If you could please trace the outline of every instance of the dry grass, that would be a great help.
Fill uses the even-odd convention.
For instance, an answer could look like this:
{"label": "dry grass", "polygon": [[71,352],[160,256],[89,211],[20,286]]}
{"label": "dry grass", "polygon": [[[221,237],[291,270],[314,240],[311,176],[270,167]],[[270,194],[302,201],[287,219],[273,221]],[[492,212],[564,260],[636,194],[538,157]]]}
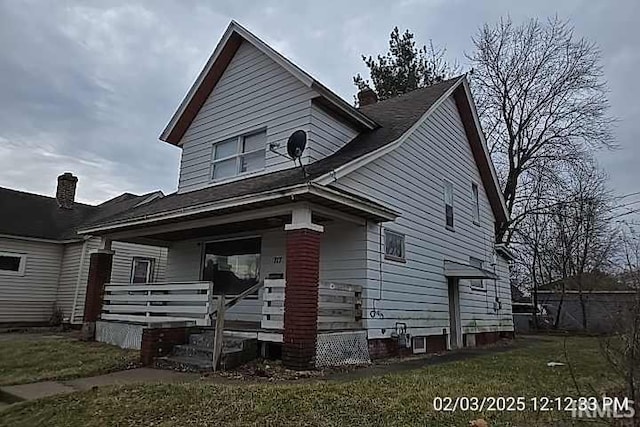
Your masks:
{"label": "dry grass", "polygon": [[139,358],[138,352],[125,350],[105,344],[81,342],[67,337],[40,337],[18,336],[14,339],[6,336],[0,342],[0,385],[20,384],[48,380],[68,379],[99,374],[124,369],[136,363]]}
{"label": "dry grass", "polygon": [[439,413],[434,411],[432,403],[435,396],[544,396],[591,395],[617,387],[617,380],[602,358],[595,338],[568,338],[567,350],[580,391],[578,392],[566,366],[552,368],[545,366],[548,361],[565,361],[563,338],[549,337],[532,344],[509,351],[446,364],[430,366],[418,370],[347,382],[317,382],[309,384],[224,386],[203,382],[175,385],[150,385],[106,388],[18,405],[0,413],[0,425],[23,426],[47,425],[56,426],[152,425],[157,426],[207,425],[226,426],[254,425],[289,426],[332,426],[355,425],[378,426],[396,425],[423,426],[466,426],[471,419],[484,418],[492,425],[510,425],[529,426],[571,423],[570,415],[553,412],[531,412]]}

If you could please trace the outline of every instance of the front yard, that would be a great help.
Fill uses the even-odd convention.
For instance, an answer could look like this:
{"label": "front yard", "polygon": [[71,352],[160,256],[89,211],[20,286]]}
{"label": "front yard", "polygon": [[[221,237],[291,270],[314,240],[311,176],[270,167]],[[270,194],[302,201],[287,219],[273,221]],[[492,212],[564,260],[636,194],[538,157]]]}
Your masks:
{"label": "front yard", "polygon": [[417,370],[351,381],[323,381],[303,384],[221,385],[205,380],[194,383],[109,387],[16,405],[0,413],[0,425],[23,426],[45,425],[50,426],[157,425],[168,426],[197,425],[220,425],[329,426],[353,425],[468,426],[471,419],[484,418],[492,425],[515,425],[526,426],[555,424],[560,420],[571,422],[570,414],[554,412],[493,412],[475,413],[458,411],[451,413],[436,412],[433,408],[433,397],[484,396],[588,396],[618,389],[617,379],[600,354],[597,338],[567,338],[566,349],[578,390],[567,365],[548,368],[547,361],[566,362],[563,338],[543,337],[505,352],[491,353],[467,360],[430,366]]}
{"label": "front yard", "polygon": [[64,335],[9,334],[0,336],[0,386],[28,383],[47,380],[69,379],[98,374],[125,369],[140,360],[138,352],[123,350],[116,347],[102,344],[81,342]]}

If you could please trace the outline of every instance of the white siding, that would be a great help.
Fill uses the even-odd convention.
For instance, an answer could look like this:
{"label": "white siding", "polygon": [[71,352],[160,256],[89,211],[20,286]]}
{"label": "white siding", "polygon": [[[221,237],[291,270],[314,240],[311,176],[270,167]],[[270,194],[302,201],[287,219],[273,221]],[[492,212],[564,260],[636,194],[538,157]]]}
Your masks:
{"label": "white siding", "polygon": [[130,282],[133,261],[133,257],[154,258],[154,270],[152,273],[152,281],[157,282],[164,282],[166,278],[167,248],[152,246],[120,242],[113,242],[112,247],[114,254],[112,268],[111,281],[115,283]]}
{"label": "white siding", "polygon": [[[212,153],[212,144],[254,130],[267,127],[267,143],[280,143],[279,152],[286,155],[286,142],[291,133],[299,128],[309,132],[311,117],[311,99],[316,93],[305,86],[292,75],[249,43],[243,42],[215,87],[183,137],[182,141],[183,147],[178,192],[186,192],[212,185],[210,180]],[[266,150],[266,169],[270,171],[294,166],[292,161]]]}
{"label": "white siding", "polygon": [[319,160],[333,153],[339,149],[352,139],[358,135],[358,132],[351,127],[336,119],[315,104],[313,104],[311,110],[311,124],[308,139],[307,152],[311,162]]}
{"label": "white siding", "polygon": [[320,281],[331,281],[356,285],[365,286],[367,277],[366,262],[366,239],[365,226],[360,226],[349,223],[333,222],[326,224],[321,238],[320,263]]}
{"label": "white siding", "polygon": [[[486,269],[490,269],[493,262],[494,218],[454,101],[450,98],[398,148],[386,155],[338,180],[335,186],[357,194],[363,194],[393,208],[401,213],[397,221],[383,225],[406,235],[406,264],[382,259],[382,290],[380,294],[380,259],[381,253],[379,227],[373,224],[369,226],[367,236],[368,253],[367,258],[368,272],[364,316],[369,317],[374,306],[384,317],[366,318],[370,338],[388,337],[397,322],[405,322],[413,335],[441,334],[443,329],[449,327],[447,282],[444,273],[444,259],[468,264],[470,256],[483,260]],[[498,295],[502,303],[502,310],[495,312],[492,306],[496,296],[493,282],[487,281],[487,292],[471,290],[466,282],[460,282],[460,309],[464,333],[494,330],[511,330],[508,278],[503,267]],[[445,179],[454,185],[454,232],[445,228],[443,186]],[[480,188],[481,225],[473,224],[471,186],[475,182]]]}
{"label": "white siding", "polygon": [[27,254],[24,276],[11,275],[0,273],[0,322],[45,322],[50,319],[56,297],[57,290],[63,253],[63,245],[59,244],[4,238],[0,238],[0,251]]}
{"label": "white siding", "polygon": [[[83,243],[65,245],[64,254],[57,297],[57,304],[63,311],[65,317],[71,319],[74,300],[76,300],[74,323],[81,323],[83,317],[90,260],[90,254],[101,248],[101,238],[94,237],[87,241],[83,263],[80,270],[80,261],[82,257]],[[153,258],[155,261],[153,275],[153,281],[165,281],[167,256],[167,248],[119,242],[112,242],[114,253],[112,268],[111,282],[118,283],[129,283],[133,258],[138,257]],[[80,275],[80,286],[77,288],[78,276]],[[76,299],[76,288],[78,294]]]}

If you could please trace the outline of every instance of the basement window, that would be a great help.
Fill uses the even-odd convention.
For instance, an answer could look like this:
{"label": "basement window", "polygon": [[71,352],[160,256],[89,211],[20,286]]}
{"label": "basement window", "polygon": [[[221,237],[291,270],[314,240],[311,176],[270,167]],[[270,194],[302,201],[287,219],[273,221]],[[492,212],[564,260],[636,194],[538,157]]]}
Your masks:
{"label": "basement window", "polygon": [[5,252],[0,252],[0,274],[7,275],[14,275],[23,276],[25,271],[26,261],[26,255],[22,254],[11,253]]}
{"label": "basement window", "polygon": [[266,130],[243,135],[219,142],[213,145],[212,164],[212,169],[211,176],[214,181],[218,181],[237,176],[263,170],[265,168],[266,156],[266,143],[267,141]]}
{"label": "basement window", "polygon": [[405,262],[405,235],[400,233],[385,229],[385,258],[396,261]]}

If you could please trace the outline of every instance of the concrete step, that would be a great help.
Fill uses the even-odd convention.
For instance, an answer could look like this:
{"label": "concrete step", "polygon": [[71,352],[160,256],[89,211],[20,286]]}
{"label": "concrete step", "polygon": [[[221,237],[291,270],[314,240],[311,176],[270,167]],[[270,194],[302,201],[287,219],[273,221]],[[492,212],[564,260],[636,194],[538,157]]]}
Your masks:
{"label": "concrete step", "polygon": [[[210,332],[205,333],[191,334],[189,337],[189,345],[198,347],[203,348],[213,348],[214,334]],[[247,340],[247,338],[239,337],[225,334],[223,337],[223,349],[236,350],[236,349],[241,350],[243,347],[243,342]]]}
{"label": "concrete step", "polygon": [[156,368],[176,370],[183,372],[195,372],[212,371],[212,360],[201,359],[196,357],[178,356],[171,355],[154,359]]}

